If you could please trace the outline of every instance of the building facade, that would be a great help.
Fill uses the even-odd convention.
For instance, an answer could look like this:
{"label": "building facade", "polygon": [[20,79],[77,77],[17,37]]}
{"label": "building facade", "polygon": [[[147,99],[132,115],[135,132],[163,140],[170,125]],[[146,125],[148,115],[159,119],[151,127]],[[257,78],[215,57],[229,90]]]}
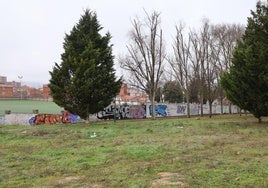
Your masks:
{"label": "building facade", "polygon": [[13,96],[14,96],[13,87],[13,86],[2,84],[0,84],[0,98],[9,98]]}
{"label": "building facade", "polygon": [[[44,84],[42,88],[36,88],[30,87],[26,85],[21,86],[21,82],[16,82],[14,81],[8,82],[7,77],[3,76],[0,76],[0,99],[6,98],[6,99],[10,98],[23,99],[35,99],[52,100],[52,98],[50,94],[50,89],[48,86],[48,84]],[[135,87],[131,86],[128,86],[125,82],[121,87],[119,94],[116,97],[116,102],[125,103],[133,103],[131,104],[138,103],[146,103],[148,100],[148,95],[143,91]]]}
{"label": "building facade", "polygon": [[146,103],[148,100],[148,95],[142,90],[132,86],[128,86],[127,84],[123,83],[121,87],[120,91],[116,98],[117,98],[118,101],[120,101],[120,103]]}
{"label": "building facade", "polygon": [[44,84],[42,88],[35,88],[24,85],[22,87],[21,82],[11,81],[10,83],[5,76],[0,76],[0,99],[10,99],[8,98],[15,99],[39,99],[50,100],[51,98],[50,94],[50,90],[47,84]]}

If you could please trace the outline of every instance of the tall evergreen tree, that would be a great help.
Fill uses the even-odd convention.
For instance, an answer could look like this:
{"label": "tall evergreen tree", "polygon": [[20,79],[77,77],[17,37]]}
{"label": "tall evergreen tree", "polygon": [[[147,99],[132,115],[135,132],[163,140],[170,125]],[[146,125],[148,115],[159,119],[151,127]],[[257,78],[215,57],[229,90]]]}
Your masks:
{"label": "tall evergreen tree", "polygon": [[89,10],[85,10],[84,14],[81,17],[77,25],[75,25],[69,34],[66,34],[63,46],[64,52],[61,56],[62,61],[59,65],[57,62],[50,73],[51,77],[49,86],[51,90],[51,94],[55,103],[72,113],[79,115],[81,118],[88,119],[89,115],[97,112],[108,106],[119,91],[122,83],[122,79],[116,79],[112,52],[112,45],[109,44],[111,37],[109,33],[103,36],[99,33],[102,28],[97,19],[97,15]]}
{"label": "tall evergreen tree", "polygon": [[224,89],[229,100],[230,100],[241,108],[250,111],[261,123],[261,116],[268,116],[268,4],[264,2],[258,1],[256,7],[256,11],[251,11],[252,17],[248,18],[248,24],[246,28],[245,33],[235,49],[233,55],[233,66],[231,66],[229,72],[226,72],[221,78],[221,84]]}

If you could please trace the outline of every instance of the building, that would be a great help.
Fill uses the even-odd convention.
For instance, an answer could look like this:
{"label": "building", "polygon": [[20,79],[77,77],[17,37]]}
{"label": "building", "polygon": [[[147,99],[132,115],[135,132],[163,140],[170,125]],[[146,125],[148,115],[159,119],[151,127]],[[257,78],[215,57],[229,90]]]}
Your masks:
{"label": "building", "polygon": [[14,96],[14,90],[13,86],[9,85],[7,82],[7,77],[3,76],[0,76],[0,98],[9,98],[13,96]]}
{"label": "building", "polygon": [[31,99],[47,99],[45,100],[51,99],[50,95],[50,91],[48,85],[43,85],[43,88],[36,88],[30,87],[26,85],[21,86],[21,82],[11,81],[12,82],[7,81],[7,77],[3,76],[0,76],[0,98],[4,98]]}
{"label": "building", "polygon": [[[30,87],[26,85],[22,86],[21,82],[17,82],[13,81],[9,82],[7,81],[7,77],[3,76],[0,76],[0,98],[7,98],[28,99],[35,99],[52,100],[52,98],[50,95],[51,92],[49,86],[48,88],[48,84],[44,84],[42,88],[36,88]],[[125,103],[133,103],[131,104],[140,103],[146,103],[148,100],[148,95],[142,90],[136,87],[130,86],[128,86],[125,82],[121,87],[119,94],[116,97],[116,102]]]}
{"label": "building", "polygon": [[3,76],[0,76],[0,84],[6,84],[7,80],[7,77]]}
{"label": "building", "polygon": [[50,92],[50,87],[49,89],[48,84],[44,84],[43,87],[43,91],[42,95],[43,93],[43,98],[49,100],[47,99],[51,99]]}
{"label": "building", "polygon": [[23,98],[28,98],[26,99],[31,98],[39,98],[39,99],[43,98],[42,91],[42,89],[38,88],[33,88],[25,85],[23,86],[22,87],[22,91],[23,95],[22,93]]}
{"label": "building", "polygon": [[14,96],[14,91],[13,93],[14,89],[13,91],[13,86],[2,84],[0,82],[0,98],[9,98],[13,96]]}
{"label": "building", "polygon": [[120,91],[116,98],[121,102],[119,103],[146,103],[148,99],[148,95],[142,90],[138,88],[132,86],[128,86],[129,85],[125,84],[126,83],[122,84]]}

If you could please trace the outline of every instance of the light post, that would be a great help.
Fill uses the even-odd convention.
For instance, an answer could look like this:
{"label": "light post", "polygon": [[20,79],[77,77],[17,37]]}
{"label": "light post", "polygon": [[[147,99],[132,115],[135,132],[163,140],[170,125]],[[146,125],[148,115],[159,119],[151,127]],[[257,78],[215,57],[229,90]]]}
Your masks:
{"label": "light post", "polygon": [[23,76],[18,76],[18,77],[20,80],[20,98],[22,101],[22,80]]}

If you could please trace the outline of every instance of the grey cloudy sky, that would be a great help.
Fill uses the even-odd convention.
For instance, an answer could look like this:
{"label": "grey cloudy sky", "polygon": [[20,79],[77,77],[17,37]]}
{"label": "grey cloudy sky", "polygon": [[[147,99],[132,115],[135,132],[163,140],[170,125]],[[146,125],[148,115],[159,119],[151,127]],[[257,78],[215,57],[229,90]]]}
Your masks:
{"label": "grey cloudy sky", "polygon": [[0,62],[0,76],[8,76],[8,81],[19,81],[18,76],[23,76],[22,82],[27,84],[32,83],[48,83],[50,78],[48,71],[52,70],[54,62],[60,62],[60,56],[63,51],[62,45],[64,40],[65,33],[69,33],[73,26],[77,23],[83,12],[87,8],[96,12],[100,23],[104,27],[103,32],[109,31],[113,37],[111,41],[114,46],[113,51],[115,56],[122,54],[126,51],[125,47],[129,38],[128,34],[132,27],[131,20],[137,16],[144,17],[144,9],[149,13],[154,10],[161,13],[162,26],[165,39],[168,46],[175,34],[175,25],[182,21],[190,28],[199,28],[204,17],[208,18],[213,24],[222,23],[234,23],[247,24],[247,19],[250,15],[250,10],[255,10],[257,0],[23,0],[0,0],[0,5],[1,9],[0,14],[1,21],[0,40],[0,51],[1,55]]}

